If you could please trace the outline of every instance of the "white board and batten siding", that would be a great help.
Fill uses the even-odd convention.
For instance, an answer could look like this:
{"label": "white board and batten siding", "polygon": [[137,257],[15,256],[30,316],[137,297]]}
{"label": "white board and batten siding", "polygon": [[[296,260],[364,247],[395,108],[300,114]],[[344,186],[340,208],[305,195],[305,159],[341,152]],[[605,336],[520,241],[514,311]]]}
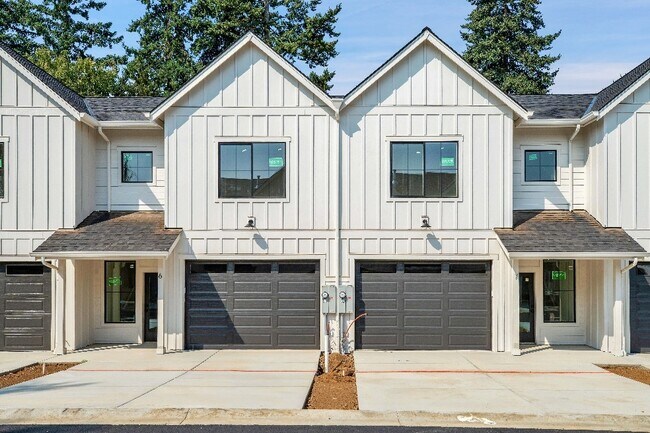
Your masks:
{"label": "white board and batten siding", "polygon": [[[187,239],[185,255],[325,255],[329,251],[336,215],[330,204],[335,200],[338,127],[331,110],[308,89],[300,84],[282,67],[269,58],[250,42],[221,67],[207,77],[165,113],[165,164],[168,177],[166,226],[183,228]],[[218,143],[235,141],[252,142],[286,141],[287,176],[286,199],[219,199],[218,194]],[[244,229],[249,216],[255,216],[257,230]]]}
{"label": "white board and batten siding", "polygon": [[25,75],[4,58],[0,56],[0,137],[7,141],[5,152],[6,164],[5,168],[6,184],[5,198],[0,200],[0,257],[22,256],[26,258],[53,230],[64,227],[74,227],[80,220],[92,193],[83,187],[79,167],[92,158],[91,154],[77,152],[82,145],[80,141],[86,132],[80,131],[76,120]]}
{"label": "white board and batten siding", "polygon": [[[111,211],[119,211],[164,210],[165,196],[165,177],[163,131],[159,129],[130,130],[104,130],[111,142]],[[153,158],[153,183],[123,183],[121,170],[122,158],[122,152],[129,151],[151,151]],[[108,192],[107,186],[108,178],[107,143],[102,140],[97,142],[95,147],[96,159],[95,206],[96,210],[107,210]]]}
{"label": "white board and batten siding", "polygon": [[[586,134],[581,133],[573,140],[570,152],[569,147],[569,141],[576,128],[517,128],[514,132],[513,187],[514,210],[570,210],[571,196],[571,167],[569,160],[571,152],[573,164],[573,204],[575,209],[584,209],[585,205],[586,162],[587,157]],[[526,150],[555,150],[557,154],[557,182],[525,182],[524,155]]]}
{"label": "white board and batten siding", "polygon": [[646,82],[590,129],[588,173],[588,195],[587,210],[605,226],[625,228],[647,251],[650,247],[650,82]]}

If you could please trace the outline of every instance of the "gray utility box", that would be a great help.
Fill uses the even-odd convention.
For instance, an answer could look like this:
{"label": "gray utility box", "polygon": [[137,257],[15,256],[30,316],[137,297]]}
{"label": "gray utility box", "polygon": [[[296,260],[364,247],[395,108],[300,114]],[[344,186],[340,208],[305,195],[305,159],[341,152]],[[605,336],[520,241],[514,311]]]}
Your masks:
{"label": "gray utility box", "polygon": [[323,314],[333,314],[337,312],[337,286],[333,285],[327,286],[321,286],[321,305],[322,303],[321,312]]}
{"label": "gray utility box", "polygon": [[342,285],[338,287],[337,300],[338,298],[338,311],[340,314],[351,313],[353,314],[355,309],[354,300],[354,286],[350,285]]}

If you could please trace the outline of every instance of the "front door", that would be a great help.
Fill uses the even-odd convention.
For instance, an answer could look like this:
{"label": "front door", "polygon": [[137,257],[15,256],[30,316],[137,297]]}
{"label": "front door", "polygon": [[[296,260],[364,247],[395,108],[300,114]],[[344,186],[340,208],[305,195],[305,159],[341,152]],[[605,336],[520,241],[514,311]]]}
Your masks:
{"label": "front door", "polygon": [[145,327],[144,332],[144,337],[145,341],[157,341],[157,337],[158,297],[158,273],[145,273],[144,276],[145,299],[144,324]]}
{"label": "front door", "polygon": [[535,343],[535,318],[534,297],[534,273],[522,273],[520,276],[520,307],[519,312],[520,322],[519,326],[520,332],[520,343]]}

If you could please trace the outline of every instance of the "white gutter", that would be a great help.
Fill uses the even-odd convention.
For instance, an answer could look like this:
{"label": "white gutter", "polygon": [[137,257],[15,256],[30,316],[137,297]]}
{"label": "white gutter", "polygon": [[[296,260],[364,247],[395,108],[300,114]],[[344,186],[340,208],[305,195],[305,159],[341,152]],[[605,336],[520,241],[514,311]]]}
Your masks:
{"label": "white gutter", "polygon": [[635,257],[632,263],[629,264],[623,268],[622,268],[620,272],[623,274],[629,271],[633,268],[636,267],[639,261],[639,257]]}
{"label": "white gutter", "polygon": [[156,122],[150,121],[100,121],[99,124],[103,129],[162,129],[162,125]]}
{"label": "white gutter", "polygon": [[568,142],[569,163],[570,177],[570,197],[569,210],[572,211],[574,210],[574,176],[573,153],[573,142],[576,137],[581,130],[581,126],[582,125],[578,124],[573,134],[570,138]]}
{"label": "white gutter", "polygon": [[107,145],[107,211],[110,212],[112,204],[112,199],[111,170],[112,172],[111,163],[111,142],[109,138],[105,134],[102,126],[98,126],[98,132],[101,137],[106,141]]}
{"label": "white gutter", "polygon": [[509,256],[512,258],[535,258],[542,259],[546,258],[551,259],[621,259],[627,258],[632,259],[636,259],[646,257],[647,253],[638,252],[636,253],[620,253],[598,252],[576,252],[572,253],[568,252],[510,252]]}
{"label": "white gutter", "polygon": [[38,257],[45,254],[49,257],[59,259],[93,259],[110,258],[114,259],[123,258],[168,258],[173,247],[168,251],[160,251],[156,252],[148,251],[109,252],[105,251],[88,251],[81,252],[59,251],[60,252],[55,251],[44,253],[38,253],[32,255]]}

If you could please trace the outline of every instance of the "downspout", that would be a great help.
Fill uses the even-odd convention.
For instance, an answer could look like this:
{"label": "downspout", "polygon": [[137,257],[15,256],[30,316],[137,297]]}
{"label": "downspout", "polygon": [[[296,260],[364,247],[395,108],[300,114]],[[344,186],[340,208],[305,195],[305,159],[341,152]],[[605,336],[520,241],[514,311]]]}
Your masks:
{"label": "downspout", "polygon": [[[627,296],[623,296],[626,301],[624,307],[622,308],[623,324],[623,332],[621,343],[621,353],[623,357],[627,355],[626,345],[627,346],[626,340],[629,336],[629,326],[630,322],[629,313],[629,290]],[[635,257],[631,263],[621,269],[620,271],[623,277],[627,273],[632,269],[638,265],[639,259],[638,257]],[[628,289],[629,287],[629,278],[628,280]]]}
{"label": "downspout", "polygon": [[620,270],[621,273],[624,274],[627,272],[629,272],[632,268],[636,267],[639,261],[638,257],[635,257],[633,261],[629,264]]}
{"label": "downspout", "polygon": [[101,126],[98,127],[98,132],[102,138],[106,141],[107,145],[107,212],[111,212],[112,201],[111,170],[112,172],[111,163],[111,142],[109,138],[105,134]]}
{"label": "downspout", "polygon": [[570,138],[568,144],[569,161],[570,179],[570,199],[569,210],[572,211],[574,210],[574,177],[573,154],[573,142],[576,137],[581,129],[581,124],[577,124],[574,132]]}
{"label": "downspout", "polygon": [[[341,212],[342,208],[341,204],[342,190],[341,168],[342,160],[342,132],[340,114],[341,104],[337,104],[338,106],[334,114],[337,124],[337,130],[336,145],[337,149],[336,172],[336,182],[337,186],[336,201],[335,241],[336,247],[336,254],[335,277],[336,291],[334,295],[339,303],[338,297],[338,293],[341,282],[341,260],[342,254],[341,231],[341,225],[342,217]],[[343,314],[337,311],[337,319],[339,330],[339,336],[338,341],[339,349],[339,353],[343,353]],[[327,351],[330,351],[328,346]]]}

